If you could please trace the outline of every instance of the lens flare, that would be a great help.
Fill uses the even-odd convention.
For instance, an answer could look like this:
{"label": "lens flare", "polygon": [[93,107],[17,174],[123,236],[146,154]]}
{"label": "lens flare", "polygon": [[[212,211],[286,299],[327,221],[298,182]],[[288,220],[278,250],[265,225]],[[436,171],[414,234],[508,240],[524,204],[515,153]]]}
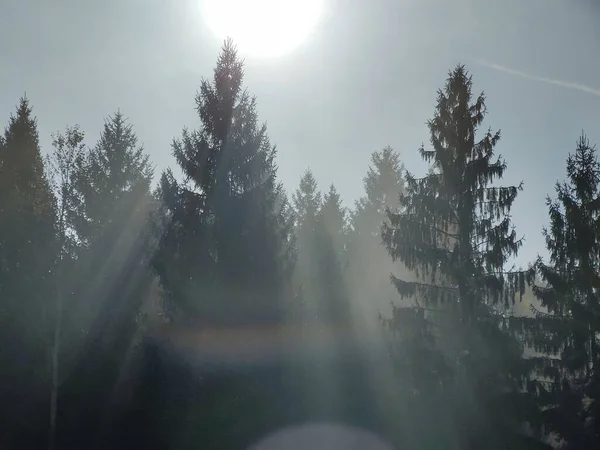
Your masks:
{"label": "lens flare", "polygon": [[251,446],[248,450],[372,450],[393,450],[392,446],[370,432],[342,425],[328,424],[309,424],[281,430],[268,436],[256,444]]}

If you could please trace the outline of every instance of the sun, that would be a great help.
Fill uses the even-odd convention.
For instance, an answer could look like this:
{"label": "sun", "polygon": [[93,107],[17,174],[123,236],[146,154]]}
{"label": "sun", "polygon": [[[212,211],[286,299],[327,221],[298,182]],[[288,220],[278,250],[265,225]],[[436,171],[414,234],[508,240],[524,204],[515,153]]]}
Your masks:
{"label": "sun", "polygon": [[274,57],[283,55],[299,47],[308,36],[320,18],[323,7],[323,0],[201,0],[201,12],[209,28],[220,40],[230,36],[241,52],[252,56],[263,57]]}

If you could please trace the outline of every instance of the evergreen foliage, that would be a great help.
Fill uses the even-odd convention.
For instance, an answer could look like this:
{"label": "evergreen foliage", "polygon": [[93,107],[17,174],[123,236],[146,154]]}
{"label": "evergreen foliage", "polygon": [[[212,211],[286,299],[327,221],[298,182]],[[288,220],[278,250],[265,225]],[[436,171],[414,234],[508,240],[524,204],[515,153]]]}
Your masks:
{"label": "evergreen foliage", "polygon": [[341,264],[345,253],[347,229],[347,209],[342,205],[342,201],[340,195],[335,186],[331,184],[328,191],[323,198],[323,202],[320,213],[320,218],[324,230],[330,238],[334,254],[338,260],[338,264]]}
{"label": "evergreen foliage", "polygon": [[[137,136],[120,111],[107,119],[97,144],[91,148],[83,146],[83,138],[76,129],[70,129],[55,138],[57,150],[54,157],[60,180],[59,191],[62,219],[60,227],[64,234],[64,241],[75,253],[62,261],[65,266],[58,282],[65,309],[62,320],[68,324],[61,331],[64,350],[60,354],[61,369],[58,377],[61,387],[58,398],[57,448],[66,445],[65,438],[84,447],[95,440],[106,442],[107,430],[123,409],[127,391],[122,374],[134,369],[139,347],[137,334],[139,313],[151,288],[153,276],[148,264],[148,237],[147,218],[154,205],[149,190],[152,177],[152,168],[143,147],[137,145]],[[85,413],[79,405],[80,398],[87,398]],[[109,409],[113,415],[105,415]]]}
{"label": "evergreen foliage", "polygon": [[275,149],[268,139],[266,125],[259,125],[255,101],[242,86],[243,65],[232,42],[227,40],[217,62],[212,81],[203,80],[196,98],[197,110],[202,125],[199,131],[184,130],[181,138],[173,142],[173,153],[184,174],[184,182],[178,182],[170,171],[164,172],[160,186],[161,200],[165,207],[157,253],[153,265],[167,294],[172,315],[179,312],[193,318],[216,322],[265,320],[278,322],[284,320],[293,258],[293,241],[291,235],[291,214],[282,185],[276,180]]}
{"label": "evergreen foliage", "polygon": [[314,254],[320,250],[317,246],[317,234],[319,227],[319,214],[322,204],[322,194],[318,189],[317,182],[309,168],[301,178],[299,186],[292,196],[295,228],[294,233],[296,237],[297,257],[295,272],[295,282],[301,295],[299,304],[296,308],[297,319],[303,322],[312,322],[319,317],[319,306],[322,306],[322,297],[318,280],[320,268],[319,264],[313,264]]}
{"label": "evergreen foliage", "polygon": [[535,309],[533,318],[520,318],[512,320],[514,328],[523,334],[526,343],[536,353],[532,360],[535,364],[537,376],[529,388],[537,395],[544,410],[544,426],[569,448],[576,449],[593,448],[600,445],[600,430],[598,378],[598,334],[600,330],[600,298],[598,291],[600,272],[600,237],[598,225],[600,220],[600,166],[595,149],[583,133],[577,142],[576,151],[566,159],[567,181],[556,184],[556,199],[547,198],[551,226],[544,230],[549,257],[548,263],[539,257],[536,265],[542,284],[534,285],[534,293],[545,311]]}
{"label": "evergreen foliage", "polygon": [[317,220],[317,231],[316,235],[318,254],[313,255],[313,263],[319,267],[320,291],[324,297],[323,314],[333,325],[349,327],[351,318],[351,308],[344,283],[345,266],[346,216],[346,209],[342,206],[340,197],[334,185],[330,185],[329,190],[324,196]]}
{"label": "evergreen foliage", "polygon": [[[290,322],[293,300],[291,280],[294,258],[293,218],[282,185],[277,181],[276,150],[268,139],[266,126],[259,124],[255,100],[243,87],[243,65],[231,41],[226,41],[219,56],[212,80],[203,80],[195,100],[202,127],[196,131],[184,130],[181,138],[173,142],[173,154],[183,173],[183,181],[178,181],[170,171],[163,173],[159,188],[161,209],[155,217],[157,246],[152,265],[164,290],[166,307],[174,328],[178,327],[195,332],[218,329],[235,334],[239,329],[261,329],[274,330],[271,340],[278,342],[277,331]],[[150,385],[159,390],[156,402],[149,405],[149,420],[159,424],[169,438],[184,446],[203,441],[211,448],[233,448],[242,445],[242,439],[273,422],[273,408],[280,409],[286,397],[282,386],[284,366],[278,357],[258,368],[214,371],[200,365],[179,368],[158,364],[172,382],[167,385]],[[183,385],[186,401],[178,400]]]}
{"label": "evergreen foliage", "polygon": [[316,181],[311,171],[307,170],[302,177],[298,188],[293,195],[293,200],[297,249],[296,280],[302,294],[303,320],[313,324],[317,322],[324,324],[348,325],[349,315],[349,307],[344,284],[346,230],[346,212],[335,186],[331,185],[328,192],[323,196],[318,190]]}
{"label": "evergreen foliage", "polygon": [[[165,170],[152,194],[153,167],[131,124],[119,110],[105,121],[98,142],[91,148],[78,125],[52,135],[52,151],[44,161],[35,118],[28,100],[23,97],[0,138],[0,447],[5,448],[196,448],[245,448],[268,433],[304,421],[335,421],[368,428],[393,439],[398,448],[491,449],[548,449],[550,444],[573,450],[600,448],[600,293],[600,161],[584,133],[566,162],[566,181],[557,183],[555,198],[547,198],[550,226],[543,230],[549,258],[538,258],[527,271],[510,266],[523,244],[511,222],[511,209],[522,187],[500,185],[508,166],[496,152],[501,132],[481,131],[487,112],[485,95],[474,96],[471,75],[460,65],[450,72],[428,123],[431,147],[418,149],[428,168],[420,178],[405,170],[399,153],[388,146],[373,153],[363,182],[364,195],[348,210],[334,184],[322,193],[312,171],[306,170],[289,202],[277,175],[276,149],[258,118],[256,100],[244,89],[244,65],[230,39],[224,42],[211,79],[203,79],[195,99],[199,128],[184,131],[171,145],[179,171]],[[538,304],[527,317],[516,316],[515,305],[530,286]]]}
{"label": "evergreen foliage", "polygon": [[77,193],[80,200],[76,228],[79,237],[85,244],[90,245],[112,226],[116,216],[122,217],[131,212],[131,207],[135,208],[140,196],[147,195],[154,172],[143,147],[137,145],[137,138],[132,127],[121,112],[117,112],[106,120],[103,131],[97,144],[78,161]]}
{"label": "evergreen foliage", "polygon": [[47,411],[49,392],[47,388],[48,372],[48,350],[52,335],[51,318],[53,312],[52,275],[56,244],[56,206],[49,182],[45,175],[36,122],[27,98],[21,98],[16,114],[12,115],[0,143],[0,347],[0,405],[11,405],[1,409],[0,422],[7,429],[7,442],[20,442],[24,445],[35,445],[41,433],[37,427],[40,415]]}
{"label": "evergreen foliage", "polygon": [[349,219],[350,223],[347,242],[347,274],[346,279],[349,290],[353,293],[354,303],[359,305],[367,303],[365,299],[378,299],[375,311],[366,308],[362,314],[371,315],[378,311],[385,315],[388,315],[387,307],[389,303],[397,300],[397,292],[389,282],[389,272],[408,274],[403,265],[392,262],[382,242],[381,233],[381,224],[387,220],[386,212],[387,208],[396,208],[398,196],[404,187],[403,173],[405,169],[401,162],[399,153],[388,146],[380,151],[372,153],[370,166],[363,180],[365,195],[356,202],[354,210],[350,212]]}
{"label": "evergreen foliage", "polygon": [[388,212],[389,223],[383,223],[382,237],[392,258],[399,260],[419,277],[415,282],[391,277],[401,297],[414,299],[413,307],[395,309],[394,320],[409,314],[421,348],[428,339],[436,338],[438,350],[444,355],[444,364],[424,364],[426,356],[418,354],[413,361],[424,367],[423,377],[432,378],[428,395],[438,384],[456,412],[452,428],[460,431],[456,448],[480,447],[485,441],[487,448],[518,445],[522,418],[516,413],[520,408],[515,405],[528,372],[522,370],[520,345],[504,330],[507,326],[503,313],[525,288],[525,273],[505,269],[522,244],[510,222],[510,209],[521,186],[498,187],[493,183],[502,178],[506,169],[505,161],[493,154],[501,133],[488,131],[479,140],[476,133],[486,114],[484,94],[473,99],[471,77],[463,66],[457,66],[449,75],[444,88],[439,91],[434,117],[428,121],[432,149],[419,149],[421,157],[430,164],[431,170],[423,179],[406,173],[406,187],[399,197],[399,212]]}

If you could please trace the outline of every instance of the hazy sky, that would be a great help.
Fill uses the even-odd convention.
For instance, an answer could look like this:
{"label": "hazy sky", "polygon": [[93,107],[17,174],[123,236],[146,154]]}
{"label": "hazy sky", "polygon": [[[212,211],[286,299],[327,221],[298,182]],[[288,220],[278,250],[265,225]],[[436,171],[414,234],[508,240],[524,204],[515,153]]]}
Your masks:
{"label": "hazy sky", "polygon": [[[289,191],[294,190],[303,171],[310,165],[323,188],[333,181],[348,204],[362,194],[362,181],[371,153],[389,144],[400,151],[408,169],[420,174],[423,169],[416,150],[428,137],[425,121],[433,114],[436,90],[443,86],[448,70],[462,61],[474,75],[475,90],[486,90],[490,114],[486,125],[503,130],[498,150],[508,162],[507,182],[526,182],[514,210],[515,225],[528,240],[519,261],[525,264],[544,248],[540,230],[548,220],[543,198],[552,191],[555,180],[564,177],[564,162],[583,128],[592,142],[600,142],[600,4],[593,0],[325,0],[327,11],[314,32],[301,48],[282,58],[266,60],[246,58],[246,86],[257,96],[260,118],[268,123],[271,139],[279,146],[279,174]],[[211,76],[221,42],[210,34],[197,11],[197,0],[1,0],[0,9],[0,123],[5,123],[25,90],[39,122],[42,145],[48,150],[51,132],[77,122],[86,133],[89,145],[97,141],[105,116],[120,108],[130,119],[159,172],[172,162],[170,144],[184,126],[198,127],[193,97],[202,78]]]}

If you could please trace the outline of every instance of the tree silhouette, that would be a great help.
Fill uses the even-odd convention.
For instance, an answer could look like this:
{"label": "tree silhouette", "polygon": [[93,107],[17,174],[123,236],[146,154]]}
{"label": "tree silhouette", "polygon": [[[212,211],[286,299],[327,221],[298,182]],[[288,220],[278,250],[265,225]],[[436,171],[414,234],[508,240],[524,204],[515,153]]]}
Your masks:
{"label": "tree silhouette", "polygon": [[[78,153],[74,162],[73,189],[69,192],[67,213],[64,219],[74,233],[73,241],[77,244],[74,264],[70,264],[69,276],[58,281],[62,292],[72,293],[63,317],[66,348],[63,353],[58,404],[57,447],[76,444],[87,447],[92,441],[109,445],[115,422],[126,407],[128,402],[126,374],[134,374],[139,349],[138,322],[140,310],[151,289],[153,278],[148,262],[148,215],[154,206],[149,190],[152,177],[152,168],[143,147],[137,145],[137,136],[120,111],[107,119],[97,144]],[[86,408],[80,408],[81,397],[86,397]]]}
{"label": "tree silhouette", "polygon": [[[221,49],[212,78],[202,80],[195,99],[199,123],[197,130],[184,129],[171,148],[178,170],[165,170],[152,194],[153,167],[127,118],[119,111],[106,119],[97,144],[88,146],[78,125],[52,135],[52,151],[44,161],[35,117],[27,99],[23,97],[0,138],[0,448],[131,448],[243,448],[283,426],[309,421],[335,421],[367,427],[393,438],[399,448],[499,449],[549,449],[547,441],[574,450],[600,447],[600,296],[600,165],[595,149],[583,133],[566,164],[567,180],[557,184],[555,198],[547,198],[550,226],[543,231],[549,258],[538,258],[527,271],[511,266],[522,244],[511,222],[511,208],[522,186],[501,186],[507,165],[495,152],[501,132],[480,131],[487,113],[485,95],[474,96],[471,76],[461,64],[450,72],[428,123],[430,146],[418,150],[428,167],[422,179],[405,170],[398,152],[388,146],[372,154],[363,184],[365,194],[348,210],[334,184],[322,193],[312,172],[307,169],[289,203],[278,177],[275,149],[258,117],[256,100],[244,87],[244,65],[230,39]],[[531,316],[517,316],[515,305],[529,283],[539,307],[531,306]]]}
{"label": "tree silhouette", "polygon": [[0,143],[0,342],[3,349],[0,353],[0,396],[1,412],[0,421],[8,432],[7,441],[17,446],[44,445],[38,439],[44,434],[48,424],[47,417],[49,394],[47,382],[49,371],[48,351],[51,341],[54,312],[52,281],[53,264],[57,247],[55,223],[56,206],[52,192],[44,171],[43,161],[40,150],[37,123],[27,99],[21,98],[16,114],[12,115]]}
{"label": "tree silhouette", "polygon": [[[380,151],[372,153],[369,169],[363,180],[365,195],[356,202],[354,210],[349,214],[350,224],[347,242],[347,265],[346,279],[355,304],[364,306],[363,314],[375,316],[378,310],[385,314],[389,303],[397,300],[396,290],[389,284],[389,272],[407,272],[400,263],[393,263],[382,244],[381,233],[381,225],[387,219],[386,208],[397,205],[398,197],[404,186],[403,173],[404,169],[398,153],[388,146]],[[377,304],[366,307],[373,299],[377,300]]]}
{"label": "tree silhouette", "polygon": [[568,178],[566,182],[556,184],[556,199],[547,198],[551,226],[543,231],[550,257],[548,263],[539,257],[536,264],[542,284],[534,286],[533,290],[545,311],[534,310],[534,317],[513,319],[512,324],[524,337],[526,342],[536,353],[532,359],[536,367],[537,378],[530,386],[544,408],[544,428],[566,444],[566,448],[580,449],[597,447],[600,443],[598,407],[598,363],[598,334],[600,330],[600,299],[597,288],[600,278],[600,238],[598,227],[600,216],[600,166],[595,149],[583,134],[578,140],[575,152],[569,155],[566,165]]}
{"label": "tree silhouette", "polygon": [[[455,411],[452,428],[458,431],[459,448],[475,448],[485,444],[487,448],[522,445],[520,426],[523,422],[520,390],[527,374],[521,371],[521,347],[505,330],[507,326],[503,314],[517,295],[523,293],[525,286],[525,273],[505,270],[510,258],[517,254],[522,242],[511,225],[509,210],[519,191],[520,186],[498,187],[492,183],[503,177],[506,167],[504,160],[494,156],[494,149],[500,138],[500,133],[487,132],[477,141],[476,133],[486,114],[485,98],[482,94],[473,100],[471,77],[463,66],[457,66],[449,75],[444,88],[439,91],[434,117],[428,121],[432,149],[420,148],[420,156],[431,165],[429,173],[420,179],[407,172],[405,189],[399,196],[399,212],[388,212],[389,223],[384,223],[382,230],[383,239],[392,258],[400,261],[419,278],[415,281],[392,277],[400,297],[413,298],[414,306],[404,309],[404,313],[434,324],[437,346],[442,351],[453,377],[449,380],[437,364],[426,365],[422,376],[430,378],[434,374],[444,391],[453,393],[448,399]],[[423,327],[413,320],[415,332],[422,333]]]}
{"label": "tree silhouette", "polygon": [[288,288],[293,260],[292,221],[282,185],[276,181],[275,147],[270,144],[265,125],[259,125],[255,100],[242,88],[243,66],[231,41],[226,41],[219,56],[212,81],[203,80],[195,101],[202,126],[198,131],[183,130],[182,138],[173,142],[173,153],[184,174],[184,183],[178,182],[170,171],[165,172],[161,180],[160,191],[165,210],[154,266],[168,297],[173,313],[179,311],[196,320],[223,322],[263,320],[280,322],[286,316]]}
{"label": "tree silhouette", "polygon": [[[231,41],[226,41],[219,56],[212,81],[203,80],[195,100],[202,127],[196,131],[184,130],[181,138],[173,142],[173,154],[184,176],[181,182],[169,170],[163,174],[159,188],[161,208],[155,218],[157,247],[152,264],[163,288],[172,330],[188,330],[192,333],[218,329],[235,334],[240,328],[278,330],[290,322],[292,309],[291,280],[294,258],[293,220],[283,188],[276,178],[275,149],[269,142],[265,126],[258,123],[255,100],[242,88],[243,66]],[[281,374],[283,363],[277,358],[265,363],[267,368],[242,365],[244,369],[211,371],[201,364],[186,366],[188,361],[170,356],[157,365],[162,376],[149,385],[159,390],[157,399],[147,407],[152,411],[147,420],[160,426],[169,437],[181,445],[196,445],[201,441],[207,448],[234,448],[249,444],[249,437],[284,419],[282,409],[288,399],[280,384],[286,380]],[[277,342],[277,332],[271,338]]]}

